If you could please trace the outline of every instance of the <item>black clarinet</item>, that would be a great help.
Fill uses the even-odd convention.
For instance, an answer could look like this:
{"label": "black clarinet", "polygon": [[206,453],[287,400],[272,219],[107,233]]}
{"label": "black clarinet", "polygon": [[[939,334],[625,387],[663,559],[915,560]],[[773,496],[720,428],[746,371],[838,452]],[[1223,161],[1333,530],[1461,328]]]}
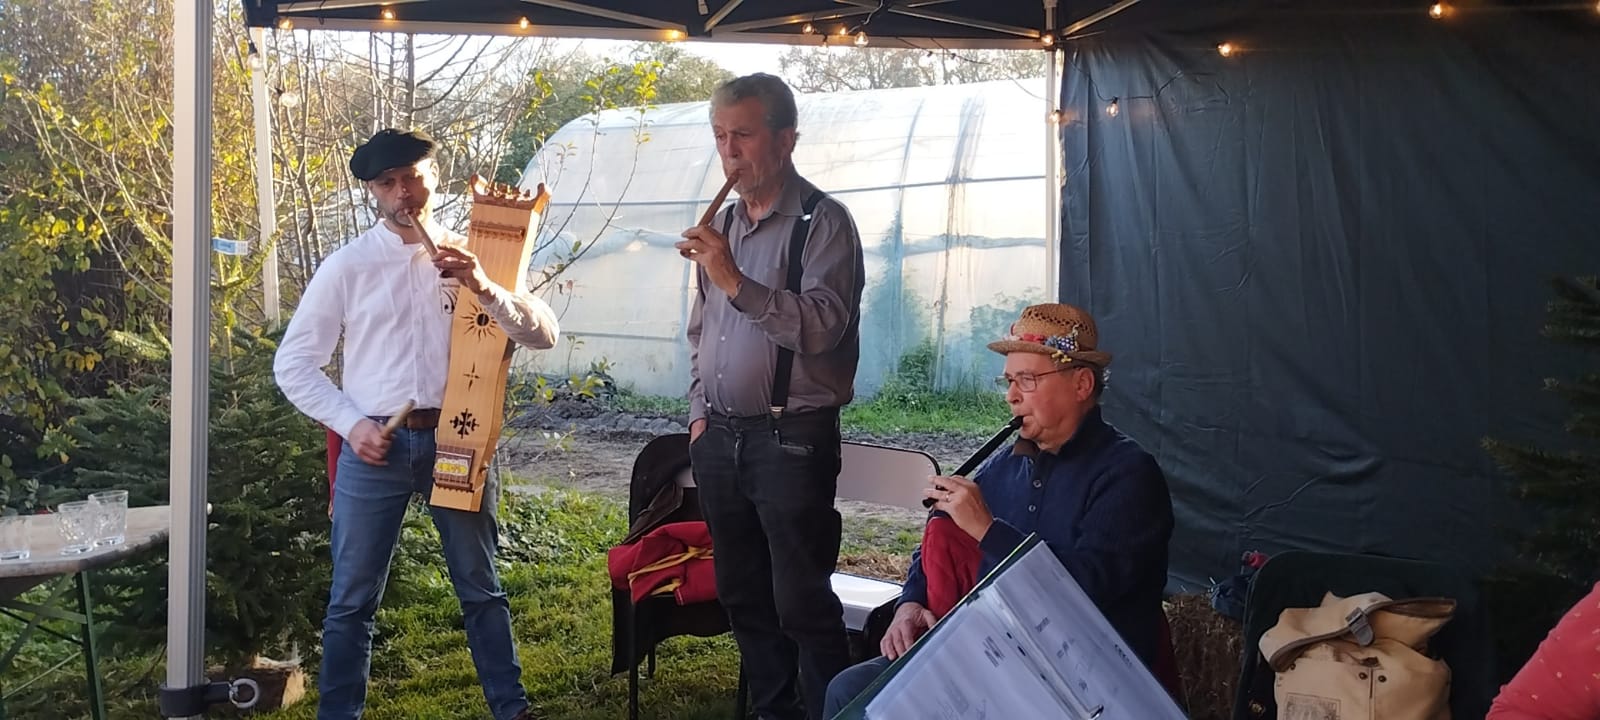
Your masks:
{"label": "black clarinet", "polygon": [[[1012,433],[1019,429],[1022,423],[1022,416],[1013,416],[1002,429],[993,436],[960,466],[952,475],[966,477],[971,473],[1001,445],[1007,440]],[[936,501],[931,498],[924,498],[922,503],[925,508],[931,508]],[[935,486],[940,490],[946,490],[941,486]]]}

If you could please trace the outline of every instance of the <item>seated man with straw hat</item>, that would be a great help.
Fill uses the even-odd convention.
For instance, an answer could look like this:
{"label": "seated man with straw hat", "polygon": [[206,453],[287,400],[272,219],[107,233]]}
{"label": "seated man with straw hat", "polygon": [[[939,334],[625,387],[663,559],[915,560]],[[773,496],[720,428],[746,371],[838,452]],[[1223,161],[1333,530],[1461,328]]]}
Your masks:
{"label": "seated man with straw hat", "polygon": [[1083,310],[1067,304],[1041,304],[1024,309],[1005,337],[987,346],[1006,358],[1001,382],[1013,415],[1022,419],[1019,442],[995,455],[970,477],[932,477],[925,495],[935,503],[923,543],[913,554],[905,586],[894,617],[880,646],[883,656],[855,666],[838,675],[828,688],[827,717],[835,716],[914,643],[976,583],[1034,532],[1046,543],[1129,646],[1149,667],[1170,656],[1170,646],[1164,649],[1162,595],[1166,581],[1169,543],[1174,524],[1170,495],[1163,475],[1153,457],[1103,419],[1099,404],[1111,355],[1098,350],[1095,321]]}

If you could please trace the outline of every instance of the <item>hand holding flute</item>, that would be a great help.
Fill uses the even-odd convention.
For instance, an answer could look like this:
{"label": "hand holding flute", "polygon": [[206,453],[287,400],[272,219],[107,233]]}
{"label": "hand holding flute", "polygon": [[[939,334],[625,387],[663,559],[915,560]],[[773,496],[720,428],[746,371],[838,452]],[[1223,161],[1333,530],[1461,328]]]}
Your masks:
{"label": "hand holding flute", "polygon": [[959,467],[954,475],[930,478],[930,487],[924,490],[924,506],[946,513],[961,529],[976,540],[981,540],[994,520],[977,485],[967,477],[1021,425],[1021,417],[1015,417]]}
{"label": "hand holding flute", "polygon": [[717,212],[738,179],[738,173],[730,174],[714,200],[702,215],[699,224],[684,231],[682,235],[685,239],[675,244],[681,256],[701,265],[704,269],[708,279],[731,297],[736,295],[743,276],[734,260],[728,239],[711,226]]}

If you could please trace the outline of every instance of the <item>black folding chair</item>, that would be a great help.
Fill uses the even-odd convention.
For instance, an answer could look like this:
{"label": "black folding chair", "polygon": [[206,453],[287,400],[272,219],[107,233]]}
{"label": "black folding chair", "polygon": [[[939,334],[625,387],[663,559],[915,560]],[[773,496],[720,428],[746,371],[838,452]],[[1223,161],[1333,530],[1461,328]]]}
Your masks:
{"label": "black folding chair", "polygon": [[[629,720],[637,720],[639,712],[640,663],[646,664],[645,677],[654,677],[657,646],[666,639],[682,635],[712,637],[730,631],[726,611],[717,601],[680,606],[671,595],[650,597],[637,604],[633,603],[629,591],[612,589],[613,627],[613,673],[629,672]],[[628,541],[664,523],[702,520],[691,474],[686,433],[655,437],[636,457],[630,482]],[[735,720],[747,717],[747,687],[741,670],[736,698]]]}
{"label": "black folding chair", "polygon": [[1429,648],[1447,663],[1451,671],[1450,705],[1453,719],[1481,718],[1486,715],[1495,691],[1493,647],[1487,610],[1475,581],[1453,568],[1435,563],[1371,555],[1322,553],[1291,551],[1274,556],[1261,568],[1252,583],[1246,604],[1240,673],[1231,720],[1268,720],[1278,717],[1273,691],[1274,672],[1258,649],[1261,636],[1277,622],[1282,609],[1318,606],[1327,592],[1343,597],[1377,591],[1395,599],[1438,596],[1456,600],[1455,616],[1429,641]]}

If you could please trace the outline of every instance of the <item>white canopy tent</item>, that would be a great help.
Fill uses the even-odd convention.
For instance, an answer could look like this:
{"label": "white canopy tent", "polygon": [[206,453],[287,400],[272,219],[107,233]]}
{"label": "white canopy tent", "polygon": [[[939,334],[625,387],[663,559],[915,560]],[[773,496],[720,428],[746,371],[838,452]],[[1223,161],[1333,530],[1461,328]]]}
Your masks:
{"label": "white canopy tent", "polygon": [[[1136,0],[1106,2],[1074,22],[1057,22],[1057,0],[1009,3],[986,0],[765,0],[758,5],[740,0],[657,0],[648,11],[617,0],[514,0],[467,2],[448,0],[316,0],[289,2],[245,0],[246,17],[254,28],[298,22],[300,28],[386,32],[507,35],[671,41],[685,39],[823,45],[829,33],[815,31],[815,25],[846,30],[840,37],[870,32],[874,47],[975,47],[1049,50],[1055,58],[1058,39],[1070,37],[1140,2]],[[212,87],[211,49],[214,3],[198,0],[175,6],[174,205],[170,499],[172,510],[169,574],[168,663],[161,708],[164,717],[198,717],[208,705],[227,700],[228,686],[207,684],[204,653],[210,306]],[[1058,62],[1048,64],[1040,127],[1046,135],[1046,288],[1056,289],[1060,182],[1057,126],[1045,120],[1057,106]],[[262,239],[270,243],[273,220],[265,88],[258,79],[255,93]],[[268,309],[277,310],[275,279],[267,277]]]}

